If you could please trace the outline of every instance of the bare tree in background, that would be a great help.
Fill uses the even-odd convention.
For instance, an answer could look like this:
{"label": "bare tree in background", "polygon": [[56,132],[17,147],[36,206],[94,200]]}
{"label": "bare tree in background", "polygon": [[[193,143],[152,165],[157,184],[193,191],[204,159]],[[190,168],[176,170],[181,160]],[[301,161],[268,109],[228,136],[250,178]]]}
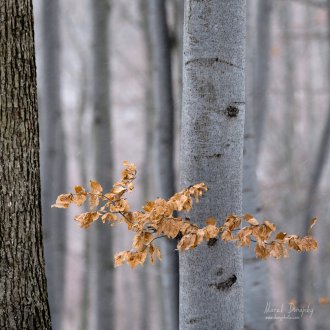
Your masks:
{"label": "bare tree in background", "polygon": [[[156,189],[161,197],[166,199],[172,196],[175,192],[174,155],[174,112],[171,65],[171,52],[169,35],[166,14],[165,1],[161,0],[149,0],[150,34],[152,42],[152,56],[154,91],[154,102],[156,111],[155,136],[156,141],[155,145],[156,159],[155,163],[156,169]],[[179,291],[178,268],[178,254],[176,250],[176,241],[166,241],[161,242],[163,255],[163,261],[161,264],[164,307],[166,329],[170,330],[178,329],[179,323]]]}
{"label": "bare tree in background", "polygon": [[[154,108],[152,94],[152,69],[150,64],[152,60],[152,48],[150,34],[148,10],[148,0],[140,0],[139,5],[142,32],[145,50],[146,70],[146,75],[144,83],[144,96],[145,132],[145,150],[143,158],[142,175],[143,195],[142,200],[142,204],[151,199],[152,191],[153,170],[154,165],[152,153],[154,141],[153,135],[154,133]],[[145,264],[145,267],[141,269],[139,273],[141,302],[140,330],[145,329],[146,330],[150,329],[150,321],[149,319],[151,303],[150,305],[149,288],[150,278],[152,275],[148,273],[149,266]]]}
{"label": "bare tree in background", "polygon": [[43,204],[42,206],[44,223],[46,270],[48,282],[49,299],[52,318],[52,324],[54,329],[60,329],[61,325],[61,310],[63,305],[64,285],[64,275],[66,240],[66,222],[65,214],[59,210],[51,209],[51,206],[55,200],[58,193],[65,190],[66,181],[65,152],[63,135],[62,118],[60,95],[60,62],[59,1],[45,0],[42,3],[42,32],[43,54],[42,89],[42,95],[40,105],[40,115],[42,124],[41,137],[42,199]]}
{"label": "bare tree in background", "polygon": [[[262,209],[259,194],[257,176],[256,178],[257,160],[257,136],[261,137],[262,128],[259,127],[264,125],[264,118],[266,110],[266,88],[256,95],[255,91],[263,80],[264,84],[268,77],[261,70],[260,66],[264,66],[263,69],[267,70],[269,51],[260,49],[261,44],[265,44],[269,47],[269,40],[265,41],[262,37],[269,37],[270,31],[266,32],[264,30],[256,41],[255,38],[255,32],[252,27],[254,16],[253,8],[251,1],[247,5],[247,54],[246,95],[246,110],[244,136],[243,182],[243,213],[248,213],[253,214],[256,218],[260,218]],[[262,330],[270,328],[273,321],[266,318],[264,312],[267,303],[271,302],[271,293],[269,283],[269,272],[267,262],[256,258],[252,249],[244,249],[243,253],[244,271],[244,327],[247,329]],[[262,0],[258,2],[258,7],[257,34],[264,28],[270,30],[269,22],[265,22],[261,17],[261,12],[267,8],[259,2],[269,2]],[[257,56],[255,56],[255,50],[257,44],[258,49]],[[253,76],[253,73],[259,75],[259,79]],[[257,108],[260,114],[256,116]],[[260,140],[259,142],[259,152],[260,150]],[[253,70],[256,65],[258,68]],[[257,105],[256,109],[253,104]]]}
{"label": "bare tree in background", "polygon": [[285,217],[291,219],[294,212],[294,199],[290,198],[296,184],[294,166],[294,145],[295,135],[294,124],[296,113],[295,105],[296,107],[295,98],[295,59],[293,43],[293,39],[291,38],[292,28],[292,3],[283,3],[280,7],[280,20],[283,30],[282,34],[283,42],[284,78],[283,76],[284,94],[284,105],[283,128],[283,156],[284,166],[286,169],[286,175],[287,189],[286,196],[283,201],[283,212]]}
{"label": "bare tree in background", "polygon": [[[242,169],[245,92],[244,70],[245,62],[245,14],[246,6],[244,0],[226,1],[198,1],[188,0],[185,4],[184,45],[183,106],[181,154],[181,183],[183,187],[198,182],[205,182],[209,188],[207,195],[201,200],[199,206],[188,215],[199,226],[203,226],[207,217],[214,215],[221,223],[229,213],[242,214]],[[180,329],[243,329],[243,276],[241,251],[233,244],[228,244],[219,240],[210,244],[202,245],[197,249],[180,253]]]}
{"label": "bare tree in background", "polygon": [[39,155],[39,135],[36,84],[36,75],[32,1],[0,0],[1,19],[0,26],[0,73],[1,78],[0,101],[0,211],[0,329],[51,329],[42,241],[41,216],[40,178]]}
{"label": "bare tree in background", "polygon": [[267,101],[267,92],[269,83],[269,64],[270,54],[271,32],[271,18],[272,0],[258,0],[257,13],[257,36],[254,71],[253,74],[253,106],[254,110],[253,119],[256,137],[255,141],[256,147],[256,156],[258,159],[262,145],[263,137],[264,123],[268,108]]}
{"label": "bare tree in background", "polygon": [[[328,158],[330,138],[330,101],[329,104],[329,108],[323,131],[315,158],[315,162],[312,170],[309,184],[306,195],[305,208],[305,218],[303,224],[305,230],[304,234],[308,234],[306,230],[309,226],[312,218],[313,218],[318,195],[322,176]],[[303,253],[299,258],[297,274],[298,274],[297,289],[297,302],[298,306],[302,306],[309,303],[306,297],[306,291],[309,285],[310,276],[311,270],[310,257],[307,253]],[[300,330],[307,329],[303,319],[302,318],[297,321],[296,328]],[[328,31],[330,31],[330,0],[328,0]]]}
{"label": "bare tree in background", "polygon": [[[110,91],[109,87],[110,79],[110,62],[108,46],[109,44],[109,28],[110,8],[111,4],[110,0],[91,1],[92,8],[93,28],[92,46],[93,54],[93,129],[94,153],[95,179],[102,184],[105,189],[111,189],[113,183],[112,178],[113,167],[112,160],[112,145],[110,129],[111,125],[110,116],[110,100],[109,95]],[[112,234],[110,228],[105,226],[101,223],[97,223],[91,230],[91,236],[90,247],[91,251],[90,268],[90,274],[91,278],[90,285],[90,328],[98,330],[112,329],[114,324],[115,306],[113,301],[114,289],[114,282],[112,252]]]}

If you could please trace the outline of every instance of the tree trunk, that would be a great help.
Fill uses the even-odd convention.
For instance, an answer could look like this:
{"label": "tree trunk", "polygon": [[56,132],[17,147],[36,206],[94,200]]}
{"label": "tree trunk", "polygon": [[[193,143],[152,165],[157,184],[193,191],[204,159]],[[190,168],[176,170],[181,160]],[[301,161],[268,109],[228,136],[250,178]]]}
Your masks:
{"label": "tree trunk", "polygon": [[[111,127],[110,116],[110,97],[109,99],[110,64],[108,47],[109,41],[109,34],[110,0],[100,0],[92,2],[93,28],[93,111],[93,128],[95,160],[95,179],[100,182],[105,189],[110,190],[112,186],[112,153],[110,127]],[[114,284],[112,253],[112,241],[110,228],[101,223],[96,223],[91,234],[91,287],[90,295],[91,299],[90,307],[91,323],[91,328],[100,330],[113,328],[115,311],[113,302]]]}
{"label": "tree trunk", "polygon": [[[313,213],[315,208],[320,185],[323,172],[325,168],[329,152],[330,134],[330,101],[329,103],[329,109],[324,128],[319,145],[316,155],[315,162],[312,172],[306,196],[305,207],[305,218],[303,224],[304,234],[308,234],[308,230],[311,220],[314,215]],[[305,298],[305,292],[309,284],[310,286],[310,274],[311,270],[310,263],[310,255],[304,252],[299,258],[297,274],[298,274],[297,287],[297,300],[298,306],[308,303]],[[297,322],[297,329],[305,329],[305,325],[302,319]],[[328,0],[328,31],[330,31],[330,0]]]}
{"label": "tree trunk", "polygon": [[[144,89],[144,108],[145,127],[144,140],[145,146],[143,158],[142,175],[142,187],[143,191],[142,196],[142,205],[151,198],[152,182],[154,164],[152,155],[153,145],[153,137],[154,131],[153,127],[154,119],[154,109],[152,95],[152,70],[150,65],[152,57],[151,50],[151,43],[148,10],[148,0],[140,0],[139,5],[140,21],[143,38],[145,53],[146,68],[145,77],[143,85]],[[152,275],[148,271],[150,265],[146,265],[139,271],[139,277],[140,297],[141,301],[140,306],[140,320],[139,329],[144,330],[150,330],[150,320],[149,316],[151,312],[151,306],[152,306],[149,287]],[[154,295],[152,298],[156,299]]]}
{"label": "tree trunk", "polygon": [[[245,117],[244,144],[243,179],[243,213],[249,213],[260,219],[262,207],[258,191],[258,185],[256,173],[257,163],[257,153],[256,138],[258,135],[256,127],[264,125],[263,119],[259,116],[255,116],[254,99],[257,95],[252,92],[255,87],[252,82],[260,84],[258,79],[253,80],[253,68],[263,62],[260,57],[267,55],[264,53],[258,53],[258,61],[254,61],[255,55],[255,34],[252,28],[253,14],[250,2],[247,6],[248,33],[247,40],[247,47],[246,104],[247,113]],[[271,294],[269,282],[269,272],[267,262],[256,258],[252,248],[243,250],[244,262],[244,329],[263,330],[271,328],[272,320],[266,320],[264,312],[267,302],[271,302]],[[258,19],[258,31],[263,28],[263,21]],[[266,99],[266,95],[262,95],[263,98]],[[261,79],[266,77],[258,77]],[[264,111],[266,109],[258,109]]]}
{"label": "tree trunk", "polygon": [[[284,69],[283,78],[283,102],[282,125],[283,129],[282,134],[282,141],[283,149],[279,159],[279,164],[280,168],[284,168],[285,183],[285,187],[282,192],[282,197],[281,213],[283,219],[290,219],[287,225],[292,227],[287,230],[293,229],[295,224],[296,214],[298,213],[297,204],[297,199],[292,196],[296,196],[297,186],[297,172],[294,161],[296,152],[295,143],[296,136],[295,131],[295,124],[296,108],[295,93],[296,89],[295,80],[295,69],[296,63],[293,40],[290,36],[292,33],[293,27],[292,18],[293,10],[291,2],[282,2],[279,6],[279,21],[282,31],[283,65]],[[293,271],[288,271],[282,279],[285,284],[286,300],[287,302],[295,295],[296,275]],[[296,264],[294,269],[297,269]]]}
{"label": "tree trunk", "polygon": [[0,28],[1,87],[0,94],[0,174],[0,236],[0,329],[51,329],[42,243],[40,186],[39,149],[39,137],[36,86],[36,76],[33,23],[32,1],[0,0],[1,19]]}
{"label": "tree trunk", "polygon": [[42,96],[40,104],[40,113],[41,121],[43,125],[41,131],[41,157],[42,189],[43,193],[42,200],[42,205],[44,224],[46,270],[48,281],[48,286],[50,307],[52,318],[52,324],[54,329],[60,329],[61,325],[61,310],[63,305],[64,285],[64,273],[66,242],[66,218],[64,213],[57,209],[51,209],[51,206],[55,200],[59,192],[65,191],[66,174],[65,171],[65,152],[63,136],[62,118],[60,96],[60,62],[59,17],[59,1],[45,0],[42,5],[42,21],[43,63]]}
{"label": "tree trunk", "polygon": [[[212,0],[208,1],[187,0],[185,5],[184,46],[183,107],[181,157],[181,185],[186,187],[194,183],[203,181],[208,185],[209,191],[189,216],[198,226],[203,226],[207,217],[214,216],[221,223],[229,213],[234,213],[240,215],[242,210],[242,165],[245,98],[244,84],[245,48],[245,0],[225,1]],[[242,256],[241,251],[233,244],[218,240],[213,246],[203,245],[192,251],[180,253],[180,329],[243,329],[243,295]]]}
{"label": "tree trunk", "polygon": [[292,197],[296,183],[295,176],[296,172],[294,168],[294,155],[295,147],[294,149],[295,131],[294,127],[295,113],[295,84],[294,80],[295,74],[295,64],[294,49],[290,33],[292,33],[292,3],[282,3],[280,7],[280,21],[283,31],[283,50],[284,72],[283,80],[284,90],[284,95],[283,134],[283,158],[284,168],[286,168],[286,179],[287,187],[285,192],[285,196],[283,204],[283,214],[284,218],[292,219],[295,212],[294,200]]}
{"label": "tree trunk", "polygon": [[262,147],[264,123],[267,113],[267,96],[269,76],[269,61],[270,55],[271,33],[271,18],[272,0],[258,0],[257,17],[257,36],[256,59],[254,69],[255,67],[253,89],[253,100],[254,114],[253,114],[255,126],[256,137],[255,141],[256,147],[256,157],[259,157],[261,146]]}
{"label": "tree trunk", "polygon": [[[152,42],[153,71],[154,91],[154,101],[156,112],[155,136],[156,142],[155,146],[156,154],[156,184],[158,193],[161,197],[166,199],[170,197],[174,194],[174,132],[174,110],[172,84],[171,63],[171,55],[169,35],[166,15],[165,0],[149,0],[150,34]],[[165,329],[172,330],[178,329],[179,323],[179,291],[178,268],[178,254],[176,250],[176,240],[164,241],[161,244],[163,256],[163,260],[161,264],[163,293],[165,320]]]}

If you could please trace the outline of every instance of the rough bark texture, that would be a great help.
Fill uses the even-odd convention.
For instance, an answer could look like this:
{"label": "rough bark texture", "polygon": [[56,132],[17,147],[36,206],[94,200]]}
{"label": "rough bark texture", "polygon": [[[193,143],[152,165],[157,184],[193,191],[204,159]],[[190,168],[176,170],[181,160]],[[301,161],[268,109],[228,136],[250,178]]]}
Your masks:
{"label": "rough bark texture", "polygon": [[61,310],[63,305],[64,285],[64,273],[66,242],[66,219],[65,214],[62,210],[50,208],[59,193],[65,191],[66,172],[65,169],[65,150],[64,145],[60,96],[60,66],[59,13],[59,2],[51,0],[44,0],[42,6],[42,31],[43,57],[42,96],[40,104],[40,114],[42,126],[41,133],[41,151],[42,195],[42,205],[44,224],[46,271],[48,282],[49,301],[51,311],[53,328],[58,330],[61,326]]}
{"label": "rough bark texture", "polygon": [[[154,91],[154,99],[156,114],[155,136],[156,140],[155,148],[156,152],[156,183],[158,195],[166,199],[173,195],[175,190],[174,185],[174,110],[172,84],[171,63],[171,54],[170,43],[166,15],[165,0],[149,0],[150,33],[152,42],[153,71]],[[171,330],[178,329],[179,323],[179,275],[178,254],[176,250],[176,240],[161,242],[163,261],[161,264],[163,295],[164,302],[165,324],[166,329]]]}
{"label": "rough bark texture", "polygon": [[32,1],[0,0],[0,14],[1,18],[0,29],[0,77],[1,81],[0,102],[0,225],[0,329],[51,329],[42,245],[39,158],[39,143],[38,118],[36,94],[36,80]]}
{"label": "rough bark texture", "polygon": [[[181,152],[181,186],[188,186],[197,182],[204,182],[210,187],[207,194],[188,216],[201,227],[208,216],[215,216],[221,223],[229,213],[241,214],[242,192],[242,166],[245,95],[244,87],[245,45],[245,0],[225,1],[210,0],[206,1],[187,0],[185,4],[184,43],[182,139]],[[243,298],[242,293],[243,283],[241,250],[234,245],[218,241],[213,246],[203,245],[192,251],[180,253],[180,329],[243,329]]]}
{"label": "rough bark texture", "polygon": [[[92,1],[93,27],[93,126],[95,159],[95,179],[100,182],[105,189],[111,189],[112,185],[112,160],[110,109],[109,85],[110,77],[110,64],[108,47],[109,41],[109,34],[110,0],[100,0],[98,1]],[[90,262],[91,268],[91,289],[90,293],[91,301],[91,328],[101,330],[113,328],[115,311],[113,302],[114,286],[113,271],[112,248],[111,229],[105,226],[101,223],[96,223],[91,234],[91,258]]]}

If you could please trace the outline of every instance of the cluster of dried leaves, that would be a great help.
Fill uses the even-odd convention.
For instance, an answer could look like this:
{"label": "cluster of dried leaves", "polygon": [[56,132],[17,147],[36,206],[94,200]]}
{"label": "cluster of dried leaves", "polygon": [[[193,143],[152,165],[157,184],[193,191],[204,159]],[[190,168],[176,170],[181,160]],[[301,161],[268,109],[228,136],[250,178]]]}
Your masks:
{"label": "cluster of dried leaves", "polygon": [[[135,165],[124,161],[121,180],[115,183],[110,191],[104,194],[102,186],[97,181],[90,181],[91,191],[87,191],[81,186],[74,187],[75,193],[62,194],[57,198],[56,203],[51,207],[68,208],[71,203],[80,206],[89,198],[90,211],[76,216],[75,220],[79,222],[82,228],[87,228],[95,221],[100,219],[104,223],[114,224],[118,222],[125,222],[129,230],[136,233],[132,245],[132,250],[119,252],[115,256],[115,267],[122,265],[125,261],[133,268],[139,264],[143,265],[149,253],[152,264],[156,258],[161,259],[160,250],[153,243],[156,238],[167,237],[171,239],[179,239],[177,247],[180,251],[192,249],[205,241],[210,243],[215,241],[220,234],[223,241],[236,241],[238,246],[250,246],[251,241],[256,242],[254,251],[257,257],[264,258],[271,256],[277,258],[288,257],[288,250],[309,251],[317,249],[317,243],[311,235],[300,237],[296,235],[288,235],[283,232],[278,232],[273,240],[271,237],[276,230],[275,225],[267,220],[260,224],[252,215],[247,214],[242,217],[232,214],[227,217],[222,225],[218,226],[215,218],[207,218],[205,227],[200,228],[188,219],[174,216],[178,212],[182,211],[189,212],[193,205],[193,201],[198,202],[203,193],[207,191],[207,186],[203,183],[199,183],[182,190],[166,200],[160,198],[146,203],[141,211],[131,211],[125,195],[127,192],[131,192],[134,188],[133,182],[136,177],[137,170]],[[313,219],[310,228],[317,222]],[[242,223],[247,224],[241,228]]]}

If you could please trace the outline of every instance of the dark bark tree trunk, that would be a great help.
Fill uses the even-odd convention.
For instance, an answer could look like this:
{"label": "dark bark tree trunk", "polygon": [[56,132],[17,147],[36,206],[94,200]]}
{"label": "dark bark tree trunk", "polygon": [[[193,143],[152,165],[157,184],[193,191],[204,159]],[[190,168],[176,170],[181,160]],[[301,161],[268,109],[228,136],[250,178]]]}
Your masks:
{"label": "dark bark tree trunk", "polygon": [[0,75],[1,79],[0,104],[0,227],[0,329],[51,329],[42,243],[39,153],[39,138],[36,85],[36,77],[32,1],[0,0],[1,21],[0,26]]}
{"label": "dark bark tree trunk", "polygon": [[66,217],[64,213],[57,209],[51,209],[51,205],[55,200],[59,192],[65,191],[66,182],[65,149],[64,145],[60,93],[60,44],[59,21],[59,1],[48,0],[44,0],[42,4],[42,35],[43,51],[42,92],[42,96],[40,104],[40,114],[42,126],[41,133],[41,157],[42,189],[43,193],[42,200],[42,205],[44,224],[44,235],[46,266],[46,271],[48,282],[49,298],[53,329],[61,329],[61,310],[63,305],[64,287],[64,275],[66,240]]}
{"label": "dark bark tree trunk", "polygon": [[[163,198],[167,199],[173,195],[175,190],[174,185],[174,112],[171,59],[171,51],[168,27],[167,23],[165,1],[163,0],[149,0],[150,34],[152,42],[152,56],[154,91],[154,99],[156,118],[155,128],[156,178],[156,185],[158,194]],[[178,255],[175,241],[161,241],[163,260],[161,264],[163,295],[164,302],[165,324],[166,329],[171,330],[178,329],[179,319],[179,292]]]}

